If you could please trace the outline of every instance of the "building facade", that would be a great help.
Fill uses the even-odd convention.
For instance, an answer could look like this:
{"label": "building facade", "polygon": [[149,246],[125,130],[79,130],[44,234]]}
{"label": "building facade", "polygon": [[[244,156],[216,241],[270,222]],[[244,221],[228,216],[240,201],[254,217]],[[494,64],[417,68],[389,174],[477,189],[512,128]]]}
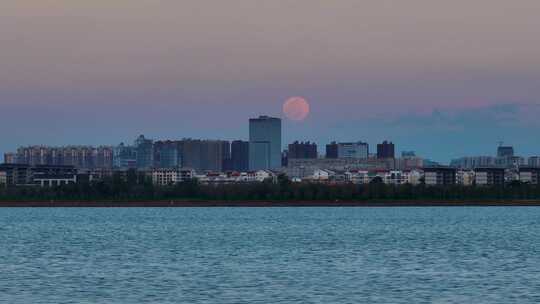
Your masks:
{"label": "building facade", "polygon": [[231,143],[231,162],[232,170],[242,172],[249,171],[249,142],[245,141],[237,140]]}
{"label": "building facade", "polygon": [[529,157],[527,163],[529,167],[540,167],[540,156],[531,156],[533,157]]}
{"label": "building facade", "polygon": [[479,186],[502,185],[504,185],[505,181],[505,168],[498,168],[491,167],[487,168],[474,168],[475,176],[475,184]]}
{"label": "building facade", "polygon": [[77,168],[87,169],[100,168],[112,168],[113,164],[113,148],[106,146],[97,147],[87,146],[70,146],[60,147],[38,146],[30,146],[28,147],[22,147],[18,148],[16,155],[13,159],[14,163],[24,164],[32,166],[38,165],[59,166],[73,166]]}
{"label": "building facade", "polygon": [[395,147],[393,143],[387,141],[383,141],[383,143],[379,144],[377,144],[377,158],[381,159],[394,158],[395,156]]}
{"label": "building facade", "polygon": [[276,169],[281,167],[281,150],[282,146],[281,135],[281,119],[267,116],[259,116],[261,117],[249,119],[249,154],[250,170]]}
{"label": "building facade", "polygon": [[135,141],[134,146],[136,150],[137,168],[141,170],[147,170],[154,167],[154,145],[153,140],[144,138],[144,135],[140,135]]}
{"label": "building facade", "polygon": [[497,149],[497,157],[513,157],[514,155],[514,148],[511,146],[499,146]]}
{"label": "building facade", "polygon": [[154,144],[154,168],[176,168],[181,166],[182,162],[179,143],[176,141],[156,141]]}
{"label": "building facade", "polygon": [[127,146],[123,143],[120,143],[118,146],[114,147],[113,154],[113,168],[118,169],[133,169],[137,168],[137,149],[133,146]]}
{"label": "building facade", "polygon": [[316,169],[321,169],[333,171],[364,170],[372,171],[375,170],[390,170],[394,169],[394,161],[391,159],[378,159],[370,158],[366,159],[348,158],[339,158],[335,159],[329,158],[319,158],[315,159],[289,159],[287,167],[282,171],[292,178],[304,178],[313,175]]}
{"label": "building facade", "polygon": [[337,148],[338,150],[338,158],[350,158],[367,159],[369,155],[369,144],[362,142],[351,142],[347,143],[339,143]]}
{"label": "building facade", "polygon": [[538,185],[540,182],[540,167],[522,167],[520,168],[519,169],[519,180],[524,183]]}
{"label": "building facade", "polygon": [[[36,185],[49,186],[61,185],[67,183],[70,181],[76,181],[77,169],[73,166],[34,165],[34,166],[23,164],[2,164],[0,167],[0,172],[1,172],[6,185],[11,186],[32,186]],[[52,181],[53,180],[58,182],[45,185],[44,180]]]}
{"label": "building facade", "polygon": [[331,143],[326,145],[326,151],[325,158],[330,159],[337,159],[338,157],[338,145],[335,141]]}
{"label": "building facade", "polygon": [[452,185],[456,183],[456,170],[455,168],[439,166],[440,167],[434,167],[424,168],[424,174],[425,184],[434,186],[437,185]]}
{"label": "building facade", "polygon": [[296,141],[288,146],[287,159],[292,158],[303,158],[310,159],[317,158],[318,154],[317,150],[317,146],[315,143],[307,142],[302,142]]}
{"label": "building facade", "polygon": [[17,154],[15,153],[5,153],[4,156],[4,163],[9,164],[13,164],[18,163],[17,158]]}
{"label": "building facade", "polygon": [[228,142],[217,140],[184,139],[179,142],[180,151],[180,156],[182,160],[182,167],[185,168],[193,169],[199,172],[212,171],[219,172],[223,171],[224,158],[231,154],[229,151],[225,151],[228,147]]}

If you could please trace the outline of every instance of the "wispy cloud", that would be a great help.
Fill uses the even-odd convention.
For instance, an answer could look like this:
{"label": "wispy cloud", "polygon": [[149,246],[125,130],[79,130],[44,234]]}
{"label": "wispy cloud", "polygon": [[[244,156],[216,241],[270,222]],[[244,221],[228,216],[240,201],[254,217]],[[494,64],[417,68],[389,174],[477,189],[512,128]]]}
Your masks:
{"label": "wispy cloud", "polygon": [[504,103],[494,105],[469,107],[451,108],[435,108],[429,113],[409,113],[387,121],[391,125],[413,128],[426,128],[449,131],[465,131],[474,128],[509,128],[540,127],[540,104],[514,103]]}

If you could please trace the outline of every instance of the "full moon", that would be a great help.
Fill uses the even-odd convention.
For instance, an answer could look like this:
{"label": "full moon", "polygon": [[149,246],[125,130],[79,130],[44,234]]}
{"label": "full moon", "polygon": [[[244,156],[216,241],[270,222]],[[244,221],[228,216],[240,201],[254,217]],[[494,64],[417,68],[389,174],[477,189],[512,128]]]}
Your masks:
{"label": "full moon", "polygon": [[283,105],[283,112],[288,119],[296,121],[303,121],[309,114],[310,110],[310,106],[306,99],[301,97],[292,97],[287,99]]}

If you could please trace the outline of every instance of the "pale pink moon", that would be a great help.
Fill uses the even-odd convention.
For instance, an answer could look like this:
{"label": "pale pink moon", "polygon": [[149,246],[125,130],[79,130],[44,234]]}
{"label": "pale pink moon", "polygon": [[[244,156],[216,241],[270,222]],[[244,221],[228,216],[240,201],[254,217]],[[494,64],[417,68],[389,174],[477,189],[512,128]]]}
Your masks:
{"label": "pale pink moon", "polygon": [[283,105],[283,111],[286,117],[290,119],[296,121],[302,121],[308,116],[310,112],[310,108],[309,104],[305,98],[299,97],[292,97],[287,99]]}

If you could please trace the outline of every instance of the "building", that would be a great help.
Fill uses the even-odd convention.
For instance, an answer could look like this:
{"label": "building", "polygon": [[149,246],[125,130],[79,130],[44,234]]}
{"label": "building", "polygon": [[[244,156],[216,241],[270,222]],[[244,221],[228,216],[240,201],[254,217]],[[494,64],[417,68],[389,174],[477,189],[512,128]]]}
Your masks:
{"label": "building", "polygon": [[7,184],[7,173],[4,171],[0,171],[0,187],[5,187]]}
{"label": "building", "polygon": [[38,165],[61,166],[73,166],[77,168],[87,169],[100,168],[112,168],[113,164],[113,148],[106,146],[99,147],[85,146],[70,146],[60,147],[38,146],[19,147],[16,156],[10,157],[13,162],[33,166]]}
{"label": "building", "polygon": [[432,167],[424,168],[424,177],[426,185],[452,185],[456,183],[456,170],[455,168],[440,166]]}
{"label": "building", "polygon": [[345,173],[345,181],[350,183],[357,184],[366,184],[370,182],[369,177],[369,171],[363,170],[347,170]]}
{"label": "building", "polygon": [[369,156],[369,144],[359,141],[357,142],[343,142],[339,143],[333,142],[326,145],[326,153],[325,157],[329,159],[344,158],[348,158],[367,159]]}
{"label": "building", "polygon": [[181,163],[182,167],[196,170],[198,172],[204,172],[208,171],[219,172],[223,171],[223,166],[226,162],[225,159],[229,156],[231,152],[227,151],[229,146],[229,142],[218,140],[208,140],[188,139],[184,139],[179,142]]}
{"label": "building", "polygon": [[[60,185],[71,181],[76,182],[77,169],[73,166],[63,166],[37,165],[33,166],[25,164],[2,164],[0,167],[0,172],[2,172],[2,178],[7,186],[29,186],[38,185],[47,186]],[[44,180],[52,181],[56,181],[58,182],[45,185]]]}
{"label": "building", "polygon": [[261,117],[249,119],[249,154],[250,170],[272,169],[281,168],[281,119],[267,116],[259,116]]}
{"label": "building", "polygon": [[53,187],[60,186],[77,183],[77,174],[41,174],[43,175],[38,175],[34,177],[33,183],[38,186],[43,187]]}
{"label": "building", "polygon": [[476,156],[472,157],[464,157],[457,159],[451,160],[450,166],[457,168],[463,169],[467,169],[471,170],[477,168],[497,167],[504,168],[510,168],[523,165],[525,164],[525,160],[523,157],[515,156],[493,157],[494,156]]}
{"label": "building", "polygon": [[523,157],[517,156],[505,156],[503,157],[499,157],[495,158],[495,165],[496,167],[509,168],[516,168],[520,166],[524,166],[525,164],[525,160]]}
{"label": "building", "polygon": [[533,156],[528,158],[528,162],[527,162],[529,167],[540,167],[540,156]]}
{"label": "building", "polygon": [[305,159],[310,159],[317,158],[318,154],[317,150],[317,146],[315,143],[307,142],[302,142],[296,141],[288,146],[287,159],[293,158],[298,159],[296,158]]}
{"label": "building", "polygon": [[456,180],[457,184],[465,186],[470,186],[474,185],[475,181],[475,172],[472,170],[458,170],[456,174]]}
{"label": "building", "polygon": [[423,168],[425,164],[424,163],[424,159],[419,157],[414,157],[410,156],[412,157],[403,157],[394,159],[394,168],[398,170],[410,170]]}
{"label": "building", "polygon": [[270,170],[257,170],[257,171],[249,173],[249,175],[252,175],[252,178],[250,178],[250,181],[255,182],[259,182],[270,181],[274,183],[278,182],[277,181],[277,174],[274,172]]}
{"label": "building", "polygon": [[10,186],[33,185],[33,173],[30,165],[26,164],[2,164],[0,167],[0,171],[4,177],[2,178],[5,180],[5,184]]}
{"label": "building", "polygon": [[505,168],[509,169],[516,168],[520,166],[524,166],[526,162],[525,158],[518,156],[514,155],[514,148],[511,146],[499,146],[497,149],[497,157],[489,156],[484,156],[462,157],[451,161],[450,166],[461,169],[472,170],[478,168],[488,168],[492,167],[497,168]]}
{"label": "building", "polygon": [[180,176],[179,171],[178,169],[168,168],[163,168],[159,169],[153,169],[151,174],[152,182],[154,185],[158,185],[162,186],[175,184],[179,182],[180,180]]}
{"label": "building", "polygon": [[[224,141],[218,140],[201,140],[200,143],[200,167],[194,169],[201,171],[210,171],[219,172],[223,171],[223,166],[225,157],[230,157],[230,150],[227,149],[229,143]],[[188,168],[190,166],[185,166]]]}
{"label": "building", "polygon": [[450,163],[450,166],[456,168],[472,170],[472,169],[480,167],[490,167],[495,166],[495,162],[496,158],[491,156],[476,156],[472,157],[464,157],[452,160]]}
{"label": "building", "polygon": [[404,158],[412,158],[416,157],[416,152],[414,151],[402,151],[401,155],[403,159]]}
{"label": "building", "polygon": [[424,173],[423,171],[415,170],[412,170],[408,171],[404,171],[404,175],[405,174],[407,179],[407,183],[413,185],[417,185],[421,184],[422,178],[424,177]]}
{"label": "building", "polygon": [[513,157],[514,155],[514,148],[511,146],[499,146],[497,149],[497,157]]}
{"label": "building", "polygon": [[159,168],[176,168],[182,166],[182,160],[178,141],[156,141],[154,144],[154,167]]}
{"label": "building", "polygon": [[117,146],[113,148],[113,168],[118,169],[133,169],[137,168],[137,149],[133,146],[127,146],[123,143],[121,143]]}
{"label": "building", "polygon": [[7,164],[13,164],[18,163],[17,158],[17,154],[15,153],[5,153],[4,156],[4,163]]}
{"label": "building", "polygon": [[350,158],[367,159],[369,155],[369,145],[366,143],[358,141],[360,142],[339,143],[337,148],[338,150],[338,158]]}
{"label": "building", "polygon": [[336,142],[332,142],[332,143],[326,145],[326,151],[325,158],[332,159],[337,159],[338,157],[338,145]]}
{"label": "building", "polygon": [[490,167],[486,168],[474,168],[475,176],[475,184],[479,186],[494,185],[504,185],[505,181],[505,168],[499,168]]}
{"label": "building", "polygon": [[163,186],[176,184],[184,181],[193,179],[195,175],[194,170],[173,168],[161,168],[159,169],[153,169],[150,174],[151,174],[152,183],[155,185]]}
{"label": "building", "polygon": [[314,171],[312,176],[311,179],[315,181],[328,181],[333,178],[336,174],[334,171],[326,169],[318,169]]}
{"label": "building", "polygon": [[395,148],[393,143],[392,142],[384,141],[383,143],[379,144],[377,144],[377,158],[382,159],[390,158],[394,158],[395,156]]}
{"label": "building", "polygon": [[140,135],[135,141],[134,146],[136,150],[137,168],[139,169],[146,170],[154,167],[154,144],[153,140],[144,138],[144,135]]}
{"label": "building", "polygon": [[270,149],[270,144],[267,142],[250,142],[250,146],[249,149],[250,155],[249,159],[250,163],[249,169],[254,172],[258,167],[261,171],[265,168],[271,168],[270,160],[271,156]]}
{"label": "building", "polygon": [[519,170],[519,181],[525,183],[538,185],[540,182],[540,167],[520,167]]}
{"label": "building", "polygon": [[390,170],[394,169],[394,160],[390,159],[380,159],[370,158],[366,159],[350,158],[338,158],[334,159],[330,158],[319,158],[315,159],[289,159],[287,167],[282,169],[285,174],[292,178],[305,178],[312,175],[318,169],[323,169],[338,172],[338,171],[361,170],[373,171],[374,170]]}
{"label": "building", "polygon": [[249,142],[245,141],[237,140],[231,143],[231,154],[232,170],[244,172],[249,170]]}
{"label": "building", "polygon": [[114,155],[114,150],[112,147],[106,146],[101,146],[94,150],[96,154],[97,155],[93,156],[96,160],[93,168],[110,169],[113,167]]}
{"label": "building", "polygon": [[392,170],[384,173],[383,181],[385,184],[398,185],[404,184],[408,183],[408,178],[407,174],[405,174],[400,170]]}
{"label": "building", "polygon": [[281,166],[283,167],[287,167],[288,165],[288,150],[284,150],[282,153],[281,158]]}
{"label": "building", "polygon": [[231,171],[232,169],[232,158],[231,143],[228,141],[221,141],[222,149],[221,148],[222,154],[222,171]]}

